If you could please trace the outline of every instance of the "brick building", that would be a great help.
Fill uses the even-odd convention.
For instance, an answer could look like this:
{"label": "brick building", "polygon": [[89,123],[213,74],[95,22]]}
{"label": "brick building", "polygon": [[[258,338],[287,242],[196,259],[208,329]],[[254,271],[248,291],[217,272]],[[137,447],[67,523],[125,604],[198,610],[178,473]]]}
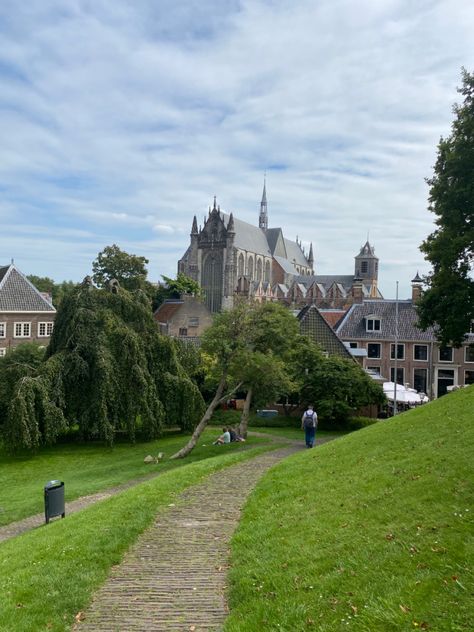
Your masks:
{"label": "brick building", "polygon": [[53,329],[56,312],[48,297],[38,291],[28,279],[12,264],[0,268],[0,356],[5,355],[8,350],[23,342],[35,341],[45,346],[49,344],[50,337]]}

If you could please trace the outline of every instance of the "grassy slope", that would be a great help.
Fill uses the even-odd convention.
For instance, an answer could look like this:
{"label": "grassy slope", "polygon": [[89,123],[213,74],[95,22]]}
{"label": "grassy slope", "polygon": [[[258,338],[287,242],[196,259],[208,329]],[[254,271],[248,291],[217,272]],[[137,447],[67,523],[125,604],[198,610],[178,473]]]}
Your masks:
{"label": "grassy slope", "polygon": [[[118,444],[113,448],[108,448],[101,444],[84,445],[74,444],[60,445],[45,449],[35,456],[14,456],[0,455],[0,526],[27,516],[42,512],[44,508],[43,487],[48,480],[57,479],[64,481],[67,501],[112,487],[155,471],[163,472],[190,462],[223,454],[223,446],[212,446],[212,440],[220,434],[214,427],[204,432],[195,450],[185,460],[171,461],[165,460],[185,444],[189,437],[179,434],[148,443],[126,444]],[[156,455],[162,451],[165,458],[160,464],[147,465],[142,461],[147,454]],[[248,448],[248,444],[233,444],[224,448],[228,452]],[[261,443],[263,439],[253,438],[248,442],[252,445]]]}
{"label": "grassy slope", "polygon": [[473,456],[474,440],[474,386],[454,393],[428,405],[288,459],[265,476],[247,504],[241,524],[233,542],[230,600],[231,612],[225,632],[265,630],[295,632],[300,630],[386,632],[422,629],[451,632],[474,629],[474,588],[473,584],[474,522]]}
{"label": "grassy slope", "polygon": [[221,468],[251,457],[267,448],[262,447],[238,452],[221,452],[221,456],[210,458],[175,469],[77,513],[8,541],[0,545],[0,632],[21,632],[43,630],[59,631],[70,630],[76,614],[87,606],[93,593],[106,578],[111,566],[120,562],[124,553],[153,519],[157,512],[176,501],[176,496],[185,488],[201,481],[204,477]]}

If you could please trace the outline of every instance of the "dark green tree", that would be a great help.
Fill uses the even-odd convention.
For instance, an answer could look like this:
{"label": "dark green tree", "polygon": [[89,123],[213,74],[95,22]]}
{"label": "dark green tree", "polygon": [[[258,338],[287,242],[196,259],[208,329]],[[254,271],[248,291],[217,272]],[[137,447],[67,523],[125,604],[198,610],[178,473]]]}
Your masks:
{"label": "dark green tree", "polygon": [[64,281],[57,283],[52,279],[48,277],[41,277],[34,275],[28,275],[27,277],[40,292],[45,292],[50,294],[52,298],[52,302],[55,307],[58,308],[63,298],[75,288],[77,284],[72,281]]}
{"label": "dark green tree", "polygon": [[429,200],[429,210],[435,214],[437,229],[421,244],[421,249],[432,266],[432,271],[425,280],[428,286],[417,305],[421,328],[437,325],[437,335],[442,344],[460,346],[469,330],[474,317],[474,288],[473,271],[474,249],[474,75],[462,70],[463,86],[457,90],[464,98],[463,103],[454,105],[453,110],[455,115],[450,136],[441,139],[438,146],[438,153],[433,176],[427,180],[430,187]]}
{"label": "dark green tree", "polygon": [[134,255],[121,250],[115,243],[114,245],[105,247],[103,251],[99,253],[96,259],[92,264],[93,278],[94,283],[99,287],[104,288],[110,280],[115,279],[119,282],[120,286],[130,291],[140,289],[147,290],[147,272],[146,265],[150,262],[145,257]]}
{"label": "dark green tree", "polygon": [[299,398],[302,405],[313,403],[322,422],[331,427],[344,427],[348,420],[362,407],[372,404],[381,404],[386,401],[383,390],[356,362],[336,356],[326,357],[318,346],[307,338],[302,336],[299,343],[294,349],[293,379],[299,386]]}
{"label": "dark green tree", "polygon": [[51,440],[51,435],[36,434],[33,442],[28,438],[39,425],[44,410],[62,431],[64,425],[78,427],[83,439],[101,439],[112,445],[118,431],[133,441],[138,433],[147,438],[159,437],[164,425],[176,425],[190,430],[201,417],[204,403],[198,389],[180,364],[172,341],[157,332],[145,293],[140,291],[131,293],[121,288],[110,291],[96,288],[90,283],[85,282],[63,301],[58,313],[46,360],[39,367],[33,380],[26,381],[18,392],[14,405],[5,422],[6,436],[16,438],[9,443],[10,447],[36,447]]}

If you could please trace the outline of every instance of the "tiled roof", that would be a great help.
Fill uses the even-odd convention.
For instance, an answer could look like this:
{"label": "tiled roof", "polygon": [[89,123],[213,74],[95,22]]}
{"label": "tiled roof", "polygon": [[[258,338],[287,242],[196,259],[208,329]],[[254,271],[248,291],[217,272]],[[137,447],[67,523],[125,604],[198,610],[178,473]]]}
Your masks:
{"label": "tiled roof", "polygon": [[159,322],[163,323],[167,323],[172,317],[180,308],[185,302],[180,300],[176,300],[174,301],[166,301],[161,305],[157,309],[154,313],[154,319]]}
{"label": "tiled roof", "polygon": [[284,272],[291,274],[294,274],[296,271],[293,264],[285,258],[278,256],[274,256],[275,261],[280,265]]}
{"label": "tiled roof", "polygon": [[304,307],[298,315],[301,333],[308,335],[328,353],[331,355],[337,355],[349,359],[353,359],[351,354],[321,314],[313,303]]}
{"label": "tiled roof", "polygon": [[328,324],[329,324],[334,330],[345,314],[347,310],[337,310],[319,309],[320,313]]}
{"label": "tiled roof", "polygon": [[[270,257],[271,254],[265,234],[260,228],[247,223],[234,217],[234,227],[235,233],[234,246],[253,253],[264,255]],[[229,215],[222,212],[220,214],[227,226],[229,219]]]}
{"label": "tiled roof", "polygon": [[[353,304],[336,330],[340,338],[349,339],[394,340],[396,332],[396,300],[367,300],[360,304]],[[435,339],[434,328],[423,331],[416,326],[418,319],[416,309],[411,300],[406,301],[398,301],[398,339],[410,341],[430,341]],[[366,331],[366,322],[365,317],[371,315],[380,318],[381,326],[380,331]]]}
{"label": "tiled roof", "polygon": [[13,264],[12,265],[0,268],[0,312],[56,312],[53,306]]}

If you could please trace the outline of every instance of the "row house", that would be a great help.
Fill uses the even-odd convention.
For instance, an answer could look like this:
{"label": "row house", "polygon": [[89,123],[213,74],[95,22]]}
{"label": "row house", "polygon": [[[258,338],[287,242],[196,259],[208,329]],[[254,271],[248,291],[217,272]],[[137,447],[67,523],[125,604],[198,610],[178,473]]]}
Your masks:
{"label": "row house", "polygon": [[462,348],[441,347],[437,342],[434,328],[430,328],[425,331],[418,328],[417,323],[416,301],[421,291],[421,280],[417,275],[413,281],[412,299],[400,301],[380,299],[376,300],[366,300],[361,303],[352,305],[336,328],[336,332],[343,342],[353,349],[363,349],[366,353],[366,368],[388,379],[425,393],[431,398],[440,397],[451,387],[470,385],[474,383],[474,333],[468,334]]}
{"label": "row house", "polygon": [[24,342],[36,341],[44,346],[48,345],[53,329],[56,311],[48,297],[37,290],[31,282],[13,264],[0,267],[0,356],[4,356],[8,350]]}

